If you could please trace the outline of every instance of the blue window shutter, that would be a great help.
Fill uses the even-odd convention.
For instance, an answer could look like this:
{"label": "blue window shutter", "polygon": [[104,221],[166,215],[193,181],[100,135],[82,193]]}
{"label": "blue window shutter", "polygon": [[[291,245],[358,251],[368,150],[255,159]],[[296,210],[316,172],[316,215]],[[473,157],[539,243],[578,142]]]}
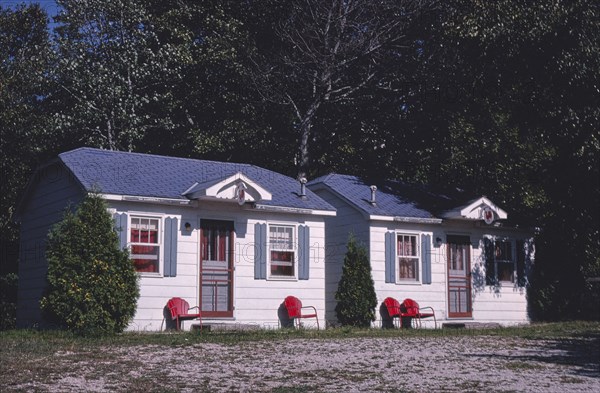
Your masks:
{"label": "blue window shutter", "polygon": [[385,235],[385,283],[395,283],[395,259],[396,254],[395,245],[395,232],[387,232]]}
{"label": "blue window shutter", "polygon": [[485,270],[486,268],[486,285],[496,285],[497,281],[496,280],[495,264],[494,241],[486,236],[484,239]]}
{"label": "blue window shutter", "polygon": [[128,218],[126,213],[114,213],[113,217],[115,229],[119,238],[119,244],[121,250],[127,247],[127,242],[128,222]]}
{"label": "blue window shutter", "polygon": [[254,262],[255,279],[266,279],[267,250],[267,225],[265,224],[256,223],[255,226]]}
{"label": "blue window shutter", "polygon": [[309,280],[310,256],[310,229],[308,226],[300,225],[298,228],[298,246],[299,250],[298,257],[298,275],[300,280]]}
{"label": "blue window shutter", "polygon": [[169,217],[165,219],[164,240],[164,269],[163,273],[165,277],[175,277],[177,273],[177,245],[179,225],[177,217],[171,218]]}
{"label": "blue window shutter", "polygon": [[431,267],[431,235],[422,235],[421,240],[421,247],[422,269],[422,284],[431,284],[432,280]]}

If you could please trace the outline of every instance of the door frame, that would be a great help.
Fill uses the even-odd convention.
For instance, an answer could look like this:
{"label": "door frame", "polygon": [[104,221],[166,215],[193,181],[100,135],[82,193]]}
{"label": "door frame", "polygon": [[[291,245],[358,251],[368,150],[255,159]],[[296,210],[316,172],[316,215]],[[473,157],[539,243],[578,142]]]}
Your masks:
{"label": "door frame", "polygon": [[[233,317],[234,307],[234,262],[235,226],[233,220],[204,219],[200,219],[200,226],[198,247],[199,253],[198,259],[199,263],[198,269],[199,273],[198,288],[199,308],[202,313],[202,317],[217,318],[229,318]],[[202,278],[203,274],[203,242],[204,230],[210,227],[220,227],[229,231],[229,240],[227,256],[228,260],[228,265],[227,269],[229,286],[228,291],[228,311],[206,311],[202,310],[202,286],[203,282]]]}
{"label": "door frame", "polygon": [[[446,258],[447,292],[448,312],[448,318],[472,318],[472,284],[471,269],[472,249],[469,235],[456,235],[448,234],[446,244]],[[465,276],[450,276],[451,252],[451,245],[461,245],[465,246],[466,255],[465,268]],[[466,299],[467,310],[463,312],[451,312],[451,287],[462,289],[466,289]],[[464,286],[451,286],[451,277],[458,279],[464,279],[466,282]]]}

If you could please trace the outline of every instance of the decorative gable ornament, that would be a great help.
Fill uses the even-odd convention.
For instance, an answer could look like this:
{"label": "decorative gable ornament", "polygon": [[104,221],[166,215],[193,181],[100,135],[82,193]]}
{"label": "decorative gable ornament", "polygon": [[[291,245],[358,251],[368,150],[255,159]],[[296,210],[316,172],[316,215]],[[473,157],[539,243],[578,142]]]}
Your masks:
{"label": "decorative gable ornament", "polygon": [[253,202],[268,201],[272,199],[272,194],[256,182],[246,176],[243,173],[240,172],[224,178],[218,178],[202,183],[195,183],[181,194],[192,200],[203,200],[234,201],[241,205],[247,202]]}
{"label": "decorative gable ornament", "polygon": [[492,224],[494,220],[494,213],[490,207],[489,206],[485,206],[482,210],[482,214],[484,222],[488,225]]}
{"label": "decorative gable ornament", "polygon": [[246,201],[246,191],[248,188],[243,181],[242,181],[237,184],[235,193],[237,200],[237,201],[240,206],[244,204]]}
{"label": "decorative gable ornament", "polygon": [[486,224],[490,225],[496,220],[506,219],[508,214],[486,197],[480,197],[480,198],[473,200],[467,204],[445,212],[442,217],[446,219],[471,220],[483,220]]}

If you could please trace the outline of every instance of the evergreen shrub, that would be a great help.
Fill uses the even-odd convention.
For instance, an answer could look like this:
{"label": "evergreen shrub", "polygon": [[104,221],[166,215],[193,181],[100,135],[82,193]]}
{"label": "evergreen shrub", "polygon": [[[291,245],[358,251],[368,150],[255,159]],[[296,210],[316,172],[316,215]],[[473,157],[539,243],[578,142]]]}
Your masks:
{"label": "evergreen shrub", "polygon": [[345,256],[342,274],[335,297],[337,304],[335,309],[338,321],[344,326],[370,327],[371,322],[375,320],[375,313],[377,302],[371,271],[371,267],[366,248],[357,242],[356,238],[351,233],[347,246],[347,252]]}
{"label": "evergreen shrub", "polygon": [[125,329],[135,313],[139,294],[138,277],[127,250],[121,250],[111,215],[108,213],[105,201],[98,194],[90,194],[82,202],[75,213],[68,209],[62,221],[53,227],[48,236],[48,245],[46,255],[48,262],[48,289],[41,301],[42,310],[50,322],[80,334],[109,334],[121,332]]}

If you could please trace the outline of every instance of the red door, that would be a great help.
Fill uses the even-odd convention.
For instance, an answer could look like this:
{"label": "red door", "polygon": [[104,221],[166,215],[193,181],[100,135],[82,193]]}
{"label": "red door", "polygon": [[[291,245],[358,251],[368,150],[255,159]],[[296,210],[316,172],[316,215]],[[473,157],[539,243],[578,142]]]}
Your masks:
{"label": "red door", "polygon": [[201,220],[200,265],[200,303],[203,317],[233,317],[233,266],[234,226],[232,221]]}
{"label": "red door", "polygon": [[470,267],[471,245],[469,236],[449,236],[447,238],[448,304],[448,318],[472,317],[471,278]]}

